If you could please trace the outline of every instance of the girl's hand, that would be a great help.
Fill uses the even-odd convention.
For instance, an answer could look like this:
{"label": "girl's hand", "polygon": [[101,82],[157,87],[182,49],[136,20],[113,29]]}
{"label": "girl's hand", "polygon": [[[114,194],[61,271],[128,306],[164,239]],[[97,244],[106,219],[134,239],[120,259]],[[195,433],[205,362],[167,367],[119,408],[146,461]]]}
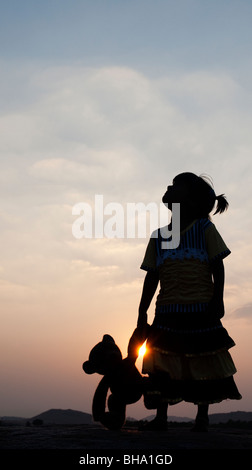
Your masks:
{"label": "girl's hand", "polygon": [[224,304],[223,300],[224,282],[224,267],[223,260],[216,260],[212,265],[212,272],[214,284],[214,293],[209,305],[209,313],[211,314],[212,312],[213,317],[220,319],[224,316]]}
{"label": "girl's hand", "polygon": [[221,319],[224,315],[225,314],[224,303],[223,298],[216,298],[214,295],[213,297],[209,303],[208,312],[212,318],[216,318]]}
{"label": "girl's hand", "polygon": [[146,328],[147,324],[147,314],[148,313],[139,311],[138,319],[137,323],[137,327],[144,330]]}

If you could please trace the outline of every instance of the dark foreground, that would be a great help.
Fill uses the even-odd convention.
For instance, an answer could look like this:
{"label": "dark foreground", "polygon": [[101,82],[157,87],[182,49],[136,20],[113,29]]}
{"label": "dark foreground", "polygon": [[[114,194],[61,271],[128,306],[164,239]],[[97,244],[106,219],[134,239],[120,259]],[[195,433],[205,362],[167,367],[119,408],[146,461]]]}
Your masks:
{"label": "dark foreground", "polygon": [[38,427],[10,426],[0,426],[0,443],[1,455],[11,464],[25,464],[27,468],[36,468],[35,463],[54,463],[55,458],[59,468],[74,468],[81,465],[90,466],[95,464],[105,468],[116,466],[146,465],[153,466],[166,464],[173,468],[178,464],[191,464],[195,466],[204,464],[218,465],[219,459],[224,458],[226,463],[231,463],[237,465],[241,464],[244,458],[250,458],[248,454],[252,448],[252,430],[223,427],[211,427],[207,433],[193,433],[188,426],[173,426],[172,423],[166,432],[140,431],[135,427],[125,427],[119,431],[110,431],[95,425],[60,425]]}

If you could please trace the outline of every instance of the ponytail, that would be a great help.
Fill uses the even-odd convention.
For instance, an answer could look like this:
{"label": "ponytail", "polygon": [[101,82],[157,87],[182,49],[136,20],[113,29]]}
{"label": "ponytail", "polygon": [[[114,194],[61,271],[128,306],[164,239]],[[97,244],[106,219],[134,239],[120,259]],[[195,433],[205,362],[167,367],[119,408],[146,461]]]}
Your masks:
{"label": "ponytail", "polygon": [[215,213],[213,215],[217,214],[218,213],[222,213],[226,210],[228,209],[229,204],[224,194],[220,194],[222,195],[216,196],[217,203],[217,207]]}
{"label": "ponytail", "polygon": [[174,182],[179,182],[183,185],[189,190],[190,194],[190,198],[194,206],[193,211],[195,218],[199,218],[208,217],[214,208],[216,202],[217,200],[216,210],[213,215],[222,213],[228,209],[229,204],[224,194],[217,196],[213,188],[213,184],[211,178],[208,176],[203,174],[199,176],[192,173],[186,172],[178,175],[174,178]]}

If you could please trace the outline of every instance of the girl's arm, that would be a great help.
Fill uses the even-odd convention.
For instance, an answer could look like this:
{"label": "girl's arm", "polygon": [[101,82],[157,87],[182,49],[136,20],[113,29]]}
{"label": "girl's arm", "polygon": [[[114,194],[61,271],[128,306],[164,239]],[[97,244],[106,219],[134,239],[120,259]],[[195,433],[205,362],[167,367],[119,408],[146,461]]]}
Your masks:
{"label": "girl's arm", "polygon": [[154,271],[148,271],[146,275],[144,280],[142,294],[139,306],[139,312],[137,325],[138,327],[143,328],[147,325],[147,312],[158,285],[159,279],[159,277],[158,272]]}
{"label": "girl's arm", "polygon": [[210,303],[212,312],[218,315],[219,318],[222,318],[224,315],[224,303],[223,298],[224,290],[225,274],[223,260],[217,260],[219,261],[215,261],[212,265],[212,273],[214,285],[214,292],[213,297]]}

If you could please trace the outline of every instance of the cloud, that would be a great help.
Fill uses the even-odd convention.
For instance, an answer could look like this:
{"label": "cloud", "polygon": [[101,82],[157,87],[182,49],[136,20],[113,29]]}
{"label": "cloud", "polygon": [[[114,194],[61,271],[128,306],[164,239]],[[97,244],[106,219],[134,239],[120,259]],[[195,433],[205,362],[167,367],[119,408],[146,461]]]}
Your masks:
{"label": "cloud", "polygon": [[237,97],[244,93],[241,86],[232,76],[220,69],[218,70],[195,70],[192,72],[187,72],[175,77],[174,76],[161,78],[158,81],[160,87],[165,94],[168,94],[172,104],[178,106],[186,111],[191,115],[205,114],[210,112],[215,114],[218,111],[232,107],[234,103],[237,104]]}
{"label": "cloud", "polygon": [[[190,165],[199,168],[202,163],[202,158],[209,160],[208,166],[213,167],[221,151],[224,164],[229,160],[229,165],[236,154],[238,146],[247,162],[249,155],[245,155],[249,143],[251,148],[250,125],[251,119],[246,112],[244,90],[233,78],[222,72],[197,71],[192,74],[171,75],[162,79],[152,79],[136,71],[126,67],[89,68],[74,66],[72,67],[51,67],[42,71],[35,70],[26,85],[25,95],[30,90],[32,97],[29,102],[19,107],[18,112],[13,110],[13,106],[2,116],[1,127],[3,131],[1,138],[2,150],[13,156],[25,153],[27,162],[31,161],[33,171],[40,169],[43,176],[50,159],[55,167],[55,174],[64,163],[72,175],[73,169],[67,161],[76,166],[79,164],[105,168],[113,166],[114,171],[121,169],[119,175],[123,181],[126,162],[130,167],[125,176],[134,177],[133,182],[140,181],[139,176],[143,175],[151,183],[150,170],[156,168],[155,174],[160,177],[159,163],[171,173],[180,165],[185,165],[185,158],[190,159]],[[109,175],[105,173],[104,178],[108,179]],[[91,176],[95,179],[95,171]]]}
{"label": "cloud", "polygon": [[[104,203],[117,202],[124,205],[128,202],[159,203],[164,190],[178,172],[188,170],[207,173],[213,177],[217,193],[226,192],[230,204],[229,215],[214,219],[232,251],[232,271],[229,284],[233,286],[244,282],[244,264],[241,259],[252,250],[249,238],[250,224],[246,207],[251,196],[250,173],[252,141],[249,108],[245,101],[246,91],[231,75],[219,70],[196,70],[192,73],[173,72],[164,77],[152,78],[129,67],[108,67],[92,68],[79,65],[65,66],[44,66],[24,64],[15,81],[15,67],[13,63],[6,66],[12,74],[11,83],[4,79],[3,86],[10,96],[15,91],[9,103],[7,99],[1,114],[1,131],[0,150],[3,155],[0,190],[6,204],[2,212],[3,230],[1,234],[2,243],[8,246],[2,263],[6,274],[10,274],[10,265],[18,282],[24,262],[33,279],[37,261],[37,279],[46,277],[46,263],[54,278],[62,279],[62,266],[68,266],[69,260],[85,259],[90,270],[98,266],[120,266],[127,277],[135,276],[134,261],[134,245],[143,252],[144,241],[131,242],[114,240],[99,246],[97,240],[80,245],[73,239],[71,230],[73,205],[79,202],[93,203],[95,194],[104,194]],[[18,80],[22,85],[22,93],[17,94]],[[252,269],[246,261],[246,275]]]}
{"label": "cloud", "polygon": [[0,292],[1,298],[3,303],[19,303],[30,301],[34,299],[34,295],[35,293],[31,287],[27,285],[15,283],[10,282],[4,279],[0,279]]}
{"label": "cloud", "polygon": [[[91,191],[95,186],[99,192],[99,184],[103,185],[105,181],[112,181],[111,169],[113,166],[113,178],[118,181],[131,176],[133,169],[133,158],[135,154],[134,150],[128,150],[124,148],[116,150],[95,150],[83,147],[79,149],[76,153],[72,155],[73,159],[69,158],[48,158],[36,161],[29,169],[30,176],[38,181],[47,181],[56,185],[70,186],[72,188],[82,188],[82,192],[86,194]],[[121,160],[119,165],[119,155]]]}
{"label": "cloud", "polygon": [[252,319],[252,302],[249,303],[244,305],[243,306],[238,308],[232,312],[232,315],[238,319],[245,319],[249,321],[251,321]]}

